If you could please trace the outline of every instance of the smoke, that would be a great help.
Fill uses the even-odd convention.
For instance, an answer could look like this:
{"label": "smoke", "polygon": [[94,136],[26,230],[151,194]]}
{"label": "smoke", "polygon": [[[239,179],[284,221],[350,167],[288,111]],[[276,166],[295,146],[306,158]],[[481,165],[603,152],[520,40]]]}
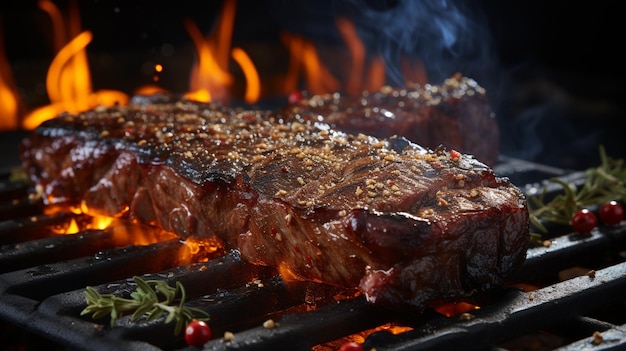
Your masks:
{"label": "smoke", "polygon": [[611,120],[615,116],[624,115],[619,107],[608,99],[598,99],[572,93],[568,87],[558,83],[557,79],[542,71],[534,74],[525,71],[527,79],[524,83],[516,82],[514,86],[510,85],[506,88],[515,92],[500,103],[501,107],[499,112],[504,118],[500,119],[501,134],[506,136],[500,146],[500,152],[505,155],[568,169],[581,169],[599,164],[599,145],[605,146],[609,155],[615,156],[617,151],[624,150],[624,143],[621,129],[612,127]]}
{"label": "smoke", "polygon": [[624,157],[626,139],[621,129],[614,126],[623,120],[625,108],[620,79],[615,78],[621,56],[614,54],[614,47],[596,39],[605,37],[617,42],[620,22],[616,19],[605,20],[605,15],[619,16],[619,12],[605,6],[569,6],[577,12],[564,17],[562,5],[542,2],[520,2],[448,0],[303,0],[298,2],[274,0],[276,19],[287,29],[320,43],[340,46],[344,44],[333,23],[337,17],[344,17],[354,23],[370,57],[377,55],[384,59],[388,85],[403,86],[406,82],[404,61],[423,66],[429,83],[437,84],[457,72],[474,79],[485,88],[501,130],[500,154],[567,168],[580,168],[597,162],[598,146],[602,143],[610,154]]}
{"label": "smoke", "polygon": [[333,22],[336,17],[345,17],[354,23],[370,55],[380,55],[385,60],[388,84],[395,85],[404,85],[406,81],[402,63],[407,61],[416,65],[423,64],[430,82],[437,83],[457,72],[461,72],[479,81],[486,81],[492,77],[497,61],[486,17],[480,6],[471,7],[466,1],[460,0],[361,0],[327,1],[298,2],[298,8],[285,2],[280,3],[283,10],[278,12],[287,27],[310,38],[329,41],[335,40],[340,44]]}
{"label": "smoke", "polygon": [[355,19],[357,25],[361,30],[366,42],[374,51],[384,55],[391,84],[404,84],[403,72],[399,63],[406,57],[423,62],[431,82],[439,82],[456,72],[462,72],[480,79],[496,61],[486,20],[480,11],[468,7],[465,1],[444,0],[416,1],[399,1],[392,7],[382,11],[363,6],[362,1],[355,1],[354,9],[359,12]]}

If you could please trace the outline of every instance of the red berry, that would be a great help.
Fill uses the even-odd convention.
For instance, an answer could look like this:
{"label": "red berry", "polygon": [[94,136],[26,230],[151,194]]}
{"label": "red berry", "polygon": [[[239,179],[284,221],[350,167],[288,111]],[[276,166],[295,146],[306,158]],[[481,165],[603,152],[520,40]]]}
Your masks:
{"label": "red berry", "polygon": [[596,227],[597,223],[597,218],[594,213],[586,209],[581,209],[574,214],[571,221],[573,230],[582,234],[586,234],[590,233],[592,229]]}
{"label": "red berry", "polygon": [[354,342],[346,342],[340,347],[339,351],[364,351],[364,349],[361,344]]}
{"label": "red berry", "polygon": [[619,225],[624,218],[624,209],[622,205],[616,201],[609,201],[601,206],[599,210],[599,215],[601,220],[607,225]]}
{"label": "red berry", "polygon": [[302,93],[299,91],[295,91],[288,95],[288,102],[291,104],[293,104],[301,100],[302,98]]}
{"label": "red berry", "polygon": [[201,347],[210,340],[211,336],[211,330],[207,323],[203,321],[197,320],[192,320],[185,329],[185,339],[188,345],[192,346]]}

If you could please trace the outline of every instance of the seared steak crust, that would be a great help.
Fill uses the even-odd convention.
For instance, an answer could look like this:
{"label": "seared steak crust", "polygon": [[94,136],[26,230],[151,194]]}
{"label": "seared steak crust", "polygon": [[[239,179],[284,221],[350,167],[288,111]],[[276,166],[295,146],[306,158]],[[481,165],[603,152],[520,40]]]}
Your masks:
{"label": "seared steak crust", "polygon": [[22,144],[21,156],[32,180],[41,185],[47,202],[84,202],[90,210],[125,217],[160,226],[181,236],[214,239],[226,247],[239,249],[244,257],[253,263],[277,267],[285,278],[306,279],[346,287],[359,287],[371,302],[389,305],[408,304],[419,306],[432,299],[464,297],[502,284],[524,262],[528,239],[528,213],[525,198],[519,190],[506,179],[495,176],[491,169],[471,156],[443,148],[429,150],[401,138],[380,139],[362,134],[352,135],[332,129],[328,124],[260,111],[236,111],[212,105],[186,101],[160,103],[155,101],[134,99],[130,106],[97,109],[76,115],[65,114],[44,123]]}
{"label": "seared steak crust", "polygon": [[295,114],[304,119],[321,120],[335,128],[351,134],[363,133],[381,138],[385,138],[395,135],[403,136],[420,145],[434,149],[440,145],[465,153],[472,154],[480,161],[490,166],[496,165],[500,141],[499,128],[485,91],[475,80],[456,74],[439,85],[424,85],[412,84],[404,88],[383,87],[379,91],[365,92],[357,96],[338,93],[309,96],[295,103],[284,110],[285,115]]}

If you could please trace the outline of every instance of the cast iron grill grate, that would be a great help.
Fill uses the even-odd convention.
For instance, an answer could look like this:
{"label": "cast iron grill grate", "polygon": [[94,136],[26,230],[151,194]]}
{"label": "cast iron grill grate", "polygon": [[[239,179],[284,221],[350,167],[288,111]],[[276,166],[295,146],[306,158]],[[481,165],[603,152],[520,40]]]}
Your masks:
{"label": "cast iron grill grate", "polygon": [[[141,246],[133,245],[121,246],[114,241],[115,229],[89,230],[69,235],[58,235],[51,229],[67,222],[73,214],[45,215],[40,202],[28,198],[28,186],[10,181],[5,175],[0,184],[0,319],[69,349],[110,350],[190,350],[180,336],[173,336],[173,325],[157,322],[131,323],[129,317],[120,318],[112,329],[106,320],[94,320],[79,315],[84,306],[84,288],[91,285],[101,292],[127,295],[134,289],[132,275],[166,280],[172,285],[178,280],[186,287],[190,305],[204,309],[211,315],[211,326],[216,337],[204,346],[205,350],[335,350],[353,334],[364,336],[365,346],[381,351],[462,349],[477,350],[575,350],[587,348],[606,350],[626,347],[626,223],[613,227],[597,227],[588,237],[568,233],[551,239],[551,246],[529,248],[526,264],[508,287],[472,302],[481,307],[470,312],[447,317],[431,309],[420,311],[389,311],[369,305],[360,297],[348,297],[344,291],[309,282],[284,282],[275,270],[248,264],[234,251],[205,262],[180,265],[176,253],[183,244],[174,239]],[[508,176],[528,193],[535,191],[548,177],[561,176],[574,183],[582,181],[583,175],[503,157],[495,172]],[[220,336],[227,331],[234,332],[235,340],[227,343]],[[267,319],[276,320],[278,327],[270,329],[262,326]],[[402,326],[403,333],[394,333],[380,326]]]}

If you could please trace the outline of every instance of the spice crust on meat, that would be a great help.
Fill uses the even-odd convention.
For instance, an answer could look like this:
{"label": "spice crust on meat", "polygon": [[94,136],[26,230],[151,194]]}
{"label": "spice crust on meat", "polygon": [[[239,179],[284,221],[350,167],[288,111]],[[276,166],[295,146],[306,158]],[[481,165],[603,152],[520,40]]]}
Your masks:
{"label": "spice crust on meat", "polygon": [[368,300],[376,304],[421,306],[429,300],[466,297],[499,286],[524,263],[528,239],[528,211],[526,201],[519,189],[472,156],[443,148],[427,149],[400,137],[382,139],[362,134],[351,135],[334,129],[328,125],[268,111],[246,111],[184,100],[144,100],[139,96],[128,106],[96,109],[76,115],[65,114],[42,124],[22,145],[22,160],[33,181],[40,185],[48,202],[83,202],[92,210],[156,225],[183,237],[214,238],[230,249],[238,249],[249,262],[276,267],[294,277],[345,287],[359,287]]}

